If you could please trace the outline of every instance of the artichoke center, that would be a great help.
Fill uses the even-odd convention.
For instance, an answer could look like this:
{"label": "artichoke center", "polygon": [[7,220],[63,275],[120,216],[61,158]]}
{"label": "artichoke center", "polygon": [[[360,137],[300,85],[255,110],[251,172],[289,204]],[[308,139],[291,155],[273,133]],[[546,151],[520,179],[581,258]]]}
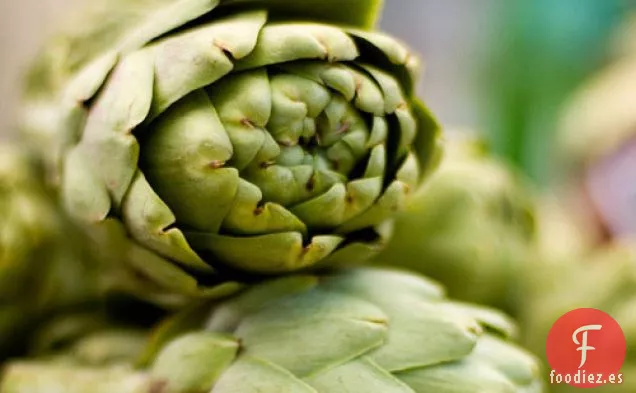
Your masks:
{"label": "artichoke center", "polygon": [[223,219],[216,218],[212,228],[202,220],[201,211],[219,210],[211,215],[222,217],[245,193],[256,199],[257,213],[269,202],[293,211],[298,206],[329,194],[338,184],[344,190],[349,182],[364,177],[374,176],[382,183],[386,160],[384,146],[373,155],[373,148],[383,144],[386,134],[386,120],[361,109],[355,97],[362,83],[360,71],[335,63],[303,62],[292,65],[266,67],[230,74],[211,85],[195,91],[174,104],[137,134],[142,139],[140,167],[153,188],[175,213],[177,221],[199,230],[221,229]]}

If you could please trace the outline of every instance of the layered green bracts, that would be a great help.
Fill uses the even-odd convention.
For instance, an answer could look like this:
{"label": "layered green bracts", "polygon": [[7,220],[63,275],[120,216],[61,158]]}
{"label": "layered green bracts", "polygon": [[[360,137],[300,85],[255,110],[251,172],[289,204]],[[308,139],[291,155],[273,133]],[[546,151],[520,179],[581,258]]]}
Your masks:
{"label": "layered green bracts", "polygon": [[399,214],[395,224],[394,235],[388,246],[377,258],[377,263],[401,266],[430,276],[448,287],[450,295],[459,299],[496,306],[516,315],[521,294],[524,268],[536,257],[534,250],[535,233],[534,202],[527,184],[503,164],[488,156],[484,147],[475,138],[450,138],[446,156],[439,170],[426,185],[411,198],[404,212]]}
{"label": "layered green bracts", "polygon": [[69,213],[86,223],[106,226],[132,239],[147,252],[130,265],[174,292],[196,295],[240,272],[275,274],[364,260],[377,251],[383,241],[379,227],[401,208],[409,191],[415,189],[438,155],[438,126],[414,96],[415,75],[419,65],[415,56],[395,38],[369,31],[379,8],[378,1],[156,0],[132,1],[106,1],[51,43],[31,74],[23,128],[46,157]]}
{"label": "layered green bracts", "polygon": [[4,145],[0,147],[0,232],[0,360],[23,349],[24,341],[36,321],[50,312],[92,300],[98,286],[94,280],[95,266],[87,263],[86,254],[82,244],[82,235],[74,229],[58,210],[49,190],[44,186],[43,173],[33,161],[17,147]]}
{"label": "layered green bracts", "polygon": [[137,362],[137,370],[132,369],[129,362],[116,362],[98,367],[87,367],[85,361],[68,359],[64,362],[47,361],[15,363],[8,368],[1,389],[2,393],[41,392],[53,393],[116,392],[122,393],[249,392],[271,393],[290,392],[380,392],[421,393],[541,392],[540,371],[535,359],[508,341],[515,328],[506,317],[497,312],[450,301],[444,298],[442,289],[435,283],[413,275],[378,269],[356,269],[320,276],[298,276],[275,280],[253,287],[234,298],[211,306],[199,306],[176,316],[156,329],[144,354]]}

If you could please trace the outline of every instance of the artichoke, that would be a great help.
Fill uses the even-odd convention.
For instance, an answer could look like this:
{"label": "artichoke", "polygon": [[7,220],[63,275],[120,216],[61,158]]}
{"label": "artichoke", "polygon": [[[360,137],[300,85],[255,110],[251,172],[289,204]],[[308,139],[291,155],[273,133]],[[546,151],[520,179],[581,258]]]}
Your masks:
{"label": "artichoke", "polygon": [[135,364],[122,360],[96,366],[82,365],[81,359],[66,363],[46,360],[18,362],[9,366],[0,389],[3,393],[38,392],[171,392],[242,392],[436,392],[440,393],[517,392],[542,392],[542,386],[535,358],[508,341],[515,328],[508,319],[497,312],[445,299],[441,287],[434,282],[406,273],[370,268],[347,270],[320,276],[310,275],[281,278],[252,287],[234,298],[212,305],[200,305],[175,316],[156,329],[143,354]]}
{"label": "artichoke", "polygon": [[438,156],[438,127],[427,110],[413,95],[418,59],[398,40],[371,30],[379,9],[379,1],[185,0],[102,1],[50,44],[29,75],[22,130],[48,161],[51,181],[59,188],[62,201],[72,216],[92,226],[105,225],[134,244],[130,265],[174,293],[209,296],[210,287],[225,293],[234,289],[218,286],[231,278],[277,274],[360,261],[375,253],[383,242],[383,225],[404,202],[406,195],[417,186]]}
{"label": "artichoke", "polygon": [[94,277],[97,271],[96,266],[88,262],[87,253],[82,244],[82,236],[58,210],[56,204],[44,184],[42,170],[30,157],[17,147],[7,144],[0,146],[0,241],[0,361],[22,349],[23,339],[38,320],[53,311],[91,301],[96,292]]}
{"label": "artichoke", "polygon": [[[533,282],[521,319],[524,344],[544,359],[546,339],[553,324],[565,313],[578,308],[596,308],[609,314],[620,324],[624,332],[628,344],[626,361],[621,371],[624,375],[624,385],[609,385],[595,388],[603,392],[634,392],[636,388],[636,346],[634,340],[636,336],[636,249],[633,244],[626,243],[622,244],[614,243],[594,251],[581,260],[579,256],[569,260],[546,260],[541,268],[538,264],[534,275],[529,276]],[[555,392],[574,392],[579,390],[567,385],[554,385]]]}
{"label": "artichoke", "polygon": [[71,365],[80,363],[86,366],[98,366],[113,363],[132,362],[143,348],[149,335],[147,330],[151,325],[129,317],[123,318],[115,313],[106,312],[106,308],[92,307],[85,307],[66,312],[59,312],[40,322],[28,339],[28,356],[61,364]]}
{"label": "artichoke", "polygon": [[487,156],[487,151],[477,139],[469,135],[457,134],[455,138],[449,138],[446,157],[439,170],[427,184],[416,192],[408,202],[405,211],[399,214],[395,221],[394,235],[386,248],[377,258],[377,263],[396,265],[425,274],[443,283],[448,289],[451,296],[463,300],[494,306],[516,314],[523,288],[522,282],[523,272],[534,258],[535,226],[535,208],[531,190],[517,174],[500,162]]}

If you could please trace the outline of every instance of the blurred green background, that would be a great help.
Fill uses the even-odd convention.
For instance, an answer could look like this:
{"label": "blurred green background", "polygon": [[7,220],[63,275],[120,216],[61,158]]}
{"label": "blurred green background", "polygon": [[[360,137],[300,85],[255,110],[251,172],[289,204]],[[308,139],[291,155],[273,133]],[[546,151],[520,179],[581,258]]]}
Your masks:
{"label": "blurred green background", "polygon": [[495,153],[522,170],[537,183],[546,186],[557,177],[555,134],[560,111],[569,94],[588,76],[603,65],[609,54],[610,38],[634,2],[619,0],[456,0],[448,1],[399,0],[388,2],[383,22],[384,28],[417,45],[428,66],[422,89],[424,97],[446,126],[475,128],[486,137]]}
{"label": "blurred green background", "polygon": [[[383,29],[400,37],[416,49],[425,60],[426,73],[420,87],[422,96],[447,127],[467,127],[477,129],[486,136],[495,153],[521,169],[539,184],[548,185],[556,173],[555,157],[557,153],[554,136],[559,112],[566,98],[586,76],[600,67],[608,56],[609,38],[634,1],[625,0],[387,0],[382,25]],[[90,0],[23,0],[19,2],[1,0],[0,5],[0,76],[0,137],[7,138],[14,121],[21,74],[42,41],[64,13],[75,5]]]}

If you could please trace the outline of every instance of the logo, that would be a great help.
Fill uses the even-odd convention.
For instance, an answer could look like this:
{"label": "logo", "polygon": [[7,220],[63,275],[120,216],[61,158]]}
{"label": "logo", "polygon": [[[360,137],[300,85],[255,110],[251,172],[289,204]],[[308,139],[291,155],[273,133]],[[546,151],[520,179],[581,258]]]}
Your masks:
{"label": "logo", "polygon": [[581,362],[578,368],[582,368],[585,364],[587,360],[587,350],[595,350],[596,348],[587,345],[588,341],[588,330],[601,330],[603,325],[586,325],[588,326],[583,326],[578,329],[574,331],[572,338],[575,344],[581,344],[578,340],[577,336],[581,331],[583,337],[582,341],[582,345],[576,349],[581,352]]}
{"label": "logo", "polygon": [[622,383],[622,375],[620,371],[626,357],[626,342],[624,334],[618,322],[605,312],[595,309],[583,308],[570,311],[557,320],[548,334],[546,348],[547,359],[552,369],[550,376],[551,383],[566,383],[572,386],[584,388],[594,387],[604,384],[611,384]]}

